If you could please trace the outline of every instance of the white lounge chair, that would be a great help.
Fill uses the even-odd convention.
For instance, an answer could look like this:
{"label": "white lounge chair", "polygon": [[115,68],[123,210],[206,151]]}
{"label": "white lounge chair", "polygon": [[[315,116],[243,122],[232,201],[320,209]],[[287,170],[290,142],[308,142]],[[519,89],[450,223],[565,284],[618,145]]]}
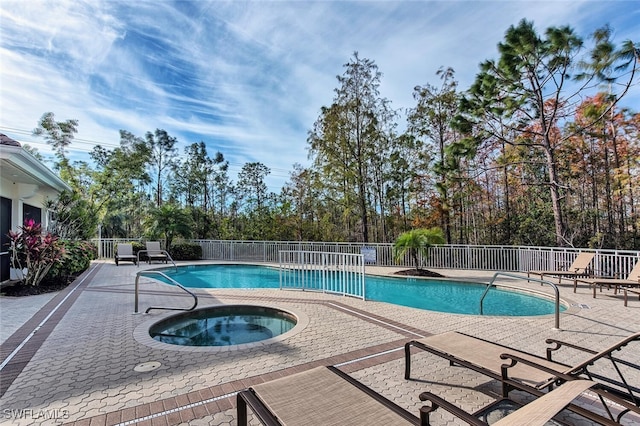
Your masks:
{"label": "white lounge chair", "polygon": [[154,260],[160,261],[164,261],[164,263],[167,263],[168,257],[167,252],[161,249],[160,242],[156,241],[150,241],[146,243],[147,255],[148,259],[148,263]]}
{"label": "white lounge chair", "polygon": [[557,276],[559,280],[560,284],[563,277],[569,277],[574,279],[574,292],[576,292],[576,284],[575,280],[579,275],[588,276],[589,266],[595,256],[595,253],[587,252],[581,252],[567,269],[568,270],[531,270],[527,272],[527,277],[534,275],[539,275],[541,280],[546,275],[553,276]]}
{"label": "white lounge chair", "polygon": [[119,243],[117,246],[117,251],[115,257],[115,262],[118,266],[120,261],[130,261],[137,265],[137,256],[133,252],[133,248],[132,244],[126,243]]}

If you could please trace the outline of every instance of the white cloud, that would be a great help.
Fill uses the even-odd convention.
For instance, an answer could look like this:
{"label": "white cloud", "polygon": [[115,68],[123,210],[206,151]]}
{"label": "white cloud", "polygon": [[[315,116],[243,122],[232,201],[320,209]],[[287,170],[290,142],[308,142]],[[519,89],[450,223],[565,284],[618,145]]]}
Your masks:
{"label": "white cloud", "polygon": [[[239,168],[246,162],[261,161],[274,171],[269,186],[277,191],[294,162],[307,163],[306,138],[322,106],[331,103],[337,79],[354,52],[375,61],[383,75],[381,91],[397,109],[413,106],[412,92],[415,85],[439,84],[435,72],[442,66],[454,68],[462,91],[472,82],[481,61],[497,57],[496,44],[501,41],[507,28],[524,17],[535,22],[539,32],[552,25],[571,25],[585,38],[591,30],[608,22],[617,30],[617,41],[636,36],[639,9],[630,2],[578,1],[545,2],[467,1],[384,1],[242,2],[202,1],[171,2],[144,0],[133,2],[95,1],[1,1],[0,53],[2,57],[0,129],[19,129],[13,136],[27,142],[35,140],[27,134],[45,111],[53,111],[59,120],[75,118],[80,122],[77,138],[112,146],[118,143],[120,128],[138,135],[163,127],[184,145],[204,140],[212,153],[219,150]],[[639,110],[639,96],[634,94],[626,105]],[[92,144],[85,142],[76,144],[79,150],[88,151]]]}

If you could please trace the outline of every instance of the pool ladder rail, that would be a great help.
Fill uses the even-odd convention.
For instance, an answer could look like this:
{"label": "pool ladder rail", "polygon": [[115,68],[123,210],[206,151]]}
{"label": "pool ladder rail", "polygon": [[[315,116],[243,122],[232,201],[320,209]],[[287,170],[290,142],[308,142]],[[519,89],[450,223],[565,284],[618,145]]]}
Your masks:
{"label": "pool ladder rail", "polygon": [[559,321],[560,303],[559,290],[557,285],[547,280],[525,277],[521,275],[514,274],[503,272],[496,272],[493,276],[490,282],[487,286],[481,298],[479,303],[480,307],[480,315],[483,315],[483,303],[486,296],[490,289],[496,287],[495,281],[498,276],[504,276],[512,278],[520,279],[537,282],[551,286],[555,293],[555,322],[554,329],[560,330],[560,319]]}
{"label": "pool ladder rail", "polygon": [[[158,271],[148,270],[146,271],[141,271],[136,274],[135,285],[135,307],[134,312],[135,314],[139,313],[139,282],[141,275],[159,275],[192,296],[194,300],[194,304],[190,308],[168,307],[155,307],[153,306],[146,309],[145,314],[154,309],[161,310],[166,310],[189,311],[193,310],[197,307],[198,303],[198,299],[196,295],[192,292],[179,283],[162,272]],[[158,281],[162,282],[161,280]]]}
{"label": "pool ladder rail", "polygon": [[[176,269],[177,272],[177,265],[169,253],[165,250],[160,250],[159,253],[160,253],[165,256],[166,256],[167,261],[170,261]],[[143,253],[148,254],[149,250],[139,250],[136,255],[137,257],[137,266],[140,267],[140,254]],[[154,251],[155,254],[159,251]]]}

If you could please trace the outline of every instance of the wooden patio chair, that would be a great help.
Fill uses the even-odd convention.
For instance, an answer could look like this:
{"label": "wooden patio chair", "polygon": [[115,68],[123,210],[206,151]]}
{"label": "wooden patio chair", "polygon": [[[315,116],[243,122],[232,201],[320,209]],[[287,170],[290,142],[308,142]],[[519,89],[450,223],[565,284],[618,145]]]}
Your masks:
{"label": "wooden patio chair", "polygon": [[[563,277],[570,277],[574,279],[581,275],[588,275],[589,267],[595,256],[595,253],[587,252],[580,252],[571,265],[565,270],[531,270],[527,272],[527,277],[534,275],[539,275],[542,280],[545,275],[556,276],[558,277],[559,283],[561,283]],[[574,293],[576,290],[576,285],[574,280]]]}
{"label": "wooden patio chair", "polygon": [[[601,278],[575,278],[574,289],[578,282],[586,283],[593,288],[593,298],[596,298],[596,289],[599,285],[601,292],[603,286],[614,287],[614,294],[617,294],[619,288],[625,287],[630,288],[640,288],[640,262],[639,260],[628,275],[626,279],[610,278],[603,277]],[[627,306],[626,294],[625,296],[625,306]]]}
{"label": "wooden patio chair", "polygon": [[419,425],[426,424],[421,419],[334,367],[318,367],[310,370],[256,385],[237,393],[237,418],[238,426],[247,426],[247,405],[262,423],[267,426],[292,425],[345,425],[360,426]]}
{"label": "wooden patio chair", "polygon": [[[625,374],[637,377],[640,366],[613,354],[634,341],[640,341],[640,333],[636,333],[599,352],[594,350],[553,339],[547,339],[546,343],[553,346],[546,348],[546,358],[541,357],[458,332],[447,332],[417,340],[413,340],[405,344],[405,379],[410,379],[411,369],[411,348],[415,347],[449,360],[450,364],[464,366],[501,382],[503,398],[507,398],[511,390],[518,389],[537,396],[542,395],[542,389],[550,389],[554,386],[569,381],[586,378],[594,381],[609,393],[629,402],[635,408],[630,411],[636,411],[640,405],[640,399],[636,394],[640,393],[640,388],[631,384]],[[564,347],[583,353],[583,361],[574,365],[569,365],[552,360],[554,353]],[[618,377],[605,376],[602,372],[606,362],[610,362]]]}
{"label": "wooden patio chair", "polygon": [[116,249],[117,251],[115,257],[115,263],[118,267],[120,261],[130,261],[137,265],[137,256],[133,252],[133,245],[126,243],[119,243]]}

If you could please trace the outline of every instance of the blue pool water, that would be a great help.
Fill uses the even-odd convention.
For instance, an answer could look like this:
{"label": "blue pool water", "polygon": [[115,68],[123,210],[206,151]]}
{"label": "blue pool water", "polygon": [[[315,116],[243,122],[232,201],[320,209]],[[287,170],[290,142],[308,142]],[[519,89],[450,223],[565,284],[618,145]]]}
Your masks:
{"label": "blue pool water", "polygon": [[[382,277],[367,275],[365,279],[365,291],[366,299],[434,311],[452,313],[478,315],[480,299],[487,285],[468,283],[462,283],[443,280]],[[231,288],[235,289],[266,288],[279,288],[279,270],[270,267],[247,265],[197,265],[193,266],[181,266],[176,269],[163,269],[164,273],[186,287],[201,288]],[[512,291],[492,288],[485,297],[483,310],[485,315],[510,316],[528,316],[545,315],[554,313],[554,302],[544,298]],[[567,309],[561,305],[561,310]]]}
{"label": "blue pool water", "polygon": [[244,305],[225,305],[223,306],[214,306],[176,314],[154,324],[149,331],[151,337],[155,340],[165,343],[183,346],[229,346],[262,341],[282,334],[292,329],[296,324],[296,318],[289,313],[276,309],[267,307]]}

